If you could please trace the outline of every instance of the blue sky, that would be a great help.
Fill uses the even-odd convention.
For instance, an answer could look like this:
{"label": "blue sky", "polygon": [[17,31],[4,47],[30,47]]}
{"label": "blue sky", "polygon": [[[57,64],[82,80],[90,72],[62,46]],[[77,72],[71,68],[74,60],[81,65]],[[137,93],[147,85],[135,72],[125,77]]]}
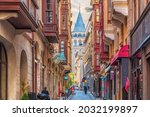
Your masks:
{"label": "blue sky", "polygon": [[72,27],[73,30],[74,26],[74,25],[76,21],[79,10],[79,6],[80,6],[80,10],[83,18],[84,23],[85,21],[85,27],[87,23],[90,15],[90,12],[87,12],[86,9],[88,7],[92,7],[90,5],[90,1],[92,0],[71,0],[72,7],[71,12],[72,10],[72,24],[73,22]]}

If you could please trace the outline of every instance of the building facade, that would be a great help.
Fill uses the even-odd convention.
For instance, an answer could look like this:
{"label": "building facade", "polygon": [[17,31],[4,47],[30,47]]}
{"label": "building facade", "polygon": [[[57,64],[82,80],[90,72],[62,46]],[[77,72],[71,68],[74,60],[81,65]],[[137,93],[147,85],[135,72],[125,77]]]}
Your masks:
{"label": "building facade", "polygon": [[[70,88],[68,86],[71,79],[68,78],[70,78],[69,76],[72,71],[71,66],[71,57],[72,59],[71,52],[72,47],[71,49],[72,43],[71,45],[72,40],[70,39],[72,39],[71,30],[72,23],[70,19],[71,19],[71,0],[60,0],[59,5],[59,53],[65,54],[64,55],[65,59],[66,59],[64,63],[62,65],[63,69],[62,70],[62,74],[63,74],[60,80],[60,81],[62,85],[61,87],[59,86],[60,87],[60,91],[58,92],[62,92],[64,93],[67,89],[66,87]],[[68,77],[67,81],[65,78],[67,78]]]}
{"label": "building facade", "polygon": [[[60,95],[60,91],[62,90],[63,84],[64,66],[56,61],[55,58],[56,53],[59,53],[59,29],[58,31],[59,25],[59,9],[58,9],[60,1],[53,0],[49,0],[45,1],[41,0],[36,1],[34,0],[10,0],[4,1],[6,0],[1,0],[0,3],[0,53],[1,51],[0,58],[1,59],[0,66],[0,99],[20,99],[25,93],[29,93],[29,99],[36,99],[36,95],[46,86],[50,94],[51,99],[58,99]],[[71,57],[68,57],[71,53],[71,33],[70,29],[71,22],[67,18],[68,37],[68,41],[69,45],[68,45],[67,58],[70,58],[67,60],[67,64],[71,63]],[[71,9],[70,5],[70,1],[68,0],[67,10]]]}
{"label": "building facade", "polygon": [[86,29],[86,35],[84,43],[85,45],[83,59],[84,57],[84,77],[85,77],[88,84],[87,84],[89,87],[90,92],[93,93],[94,93],[94,86],[93,88],[94,84],[94,80],[92,74],[92,66],[91,68],[92,64],[92,53],[91,55],[92,47],[92,34],[91,36],[92,32],[91,34],[92,28],[91,22],[92,18],[92,15],[91,15],[87,24]]}
{"label": "building facade", "polygon": [[[47,62],[48,63],[47,59],[48,57],[51,53],[49,52],[50,48],[49,43],[42,30],[41,25],[42,20],[43,22],[42,15],[42,11],[41,7],[42,1],[37,1],[39,2],[28,0],[20,1],[16,0],[12,1],[11,0],[5,1],[1,0],[0,3],[1,8],[0,9],[0,41],[1,49],[0,51],[2,52],[1,57],[2,61],[1,64],[0,75],[1,73],[0,82],[0,88],[1,86],[0,94],[0,98],[3,99],[20,99],[26,91],[27,92],[31,92],[31,94],[36,94],[41,91],[44,86],[48,86],[49,84],[47,82],[48,78],[47,74],[48,66]],[[11,12],[14,11],[13,13]]]}
{"label": "building facade", "polygon": [[149,84],[149,70],[150,66],[149,57],[149,46],[150,48],[149,41],[150,32],[149,27],[149,17],[150,17],[149,13],[150,5],[150,1],[148,0],[140,0],[138,1],[134,0],[130,0],[129,3],[129,9],[133,9],[129,11],[129,17],[128,22],[129,20],[128,27],[128,31],[131,32],[129,36],[130,42],[130,54],[131,58],[130,65],[130,83],[131,83],[129,91],[129,99],[137,100],[144,99],[150,99]]}
{"label": "building facade", "polygon": [[103,32],[102,28],[103,28],[101,21],[102,21],[100,16],[102,12],[101,11],[102,5],[100,0],[91,0],[91,4],[93,9],[92,10],[92,29],[91,34],[92,32],[92,72],[93,76],[92,74],[94,81],[94,91],[96,96],[99,96],[100,95],[99,91],[100,93],[100,84],[99,86],[100,79],[99,81],[100,73],[99,75],[100,71],[100,56],[102,43],[100,43],[104,41],[102,41],[103,39],[103,35],[102,31]]}

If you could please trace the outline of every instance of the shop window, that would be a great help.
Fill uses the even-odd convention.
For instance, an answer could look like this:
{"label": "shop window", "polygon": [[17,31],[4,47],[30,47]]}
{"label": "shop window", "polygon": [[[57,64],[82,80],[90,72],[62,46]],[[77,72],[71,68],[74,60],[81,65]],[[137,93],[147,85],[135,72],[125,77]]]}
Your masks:
{"label": "shop window", "polygon": [[141,56],[139,52],[132,60],[132,80],[131,80],[133,84],[132,87],[132,98],[136,100],[141,100],[143,97],[143,75],[141,65],[142,64],[141,61]]}

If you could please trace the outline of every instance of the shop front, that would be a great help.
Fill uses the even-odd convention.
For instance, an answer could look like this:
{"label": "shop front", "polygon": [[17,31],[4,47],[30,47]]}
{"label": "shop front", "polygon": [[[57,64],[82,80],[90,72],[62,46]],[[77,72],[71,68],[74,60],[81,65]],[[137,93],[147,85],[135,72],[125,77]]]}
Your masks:
{"label": "shop front", "polygon": [[110,90],[109,85],[109,75],[105,75],[107,76],[101,76],[100,81],[101,79],[101,86],[100,84],[101,89],[100,87],[101,91],[100,89],[101,94],[101,98],[105,100],[108,99],[106,100],[110,99],[110,95],[109,90],[110,92],[109,88]]}
{"label": "shop front", "polygon": [[131,73],[132,78],[131,80],[132,84],[131,89],[132,89],[131,94],[132,99],[137,100],[141,100],[143,96],[143,85],[142,87],[143,83],[142,66],[141,67],[142,63],[141,52],[139,52],[134,56],[132,57],[131,62],[132,60]]}
{"label": "shop front", "polygon": [[128,67],[129,62],[128,64],[129,60],[129,46],[127,45],[123,46],[120,49],[112,59],[111,61],[111,65],[115,73],[113,74],[115,74],[113,83],[112,85],[114,86],[114,93],[115,99],[120,100],[124,99],[124,100],[128,99],[128,94],[125,89],[126,79],[127,81],[129,66]]}
{"label": "shop front", "polygon": [[105,68],[101,71],[100,75],[101,73],[100,81],[99,79],[100,89],[100,97],[104,99],[111,99],[110,96],[111,98],[110,91],[111,93],[110,85],[111,87],[110,82],[110,67],[112,66],[109,65],[105,66]]}
{"label": "shop front", "polygon": [[130,65],[130,80],[132,85],[130,88],[130,99],[139,100],[144,99],[150,99],[150,90],[149,92],[150,86],[150,27],[149,29],[150,25],[150,3],[147,4],[149,5],[147,5],[139,19],[133,28],[130,34],[131,39],[130,44],[130,54],[131,58]]}

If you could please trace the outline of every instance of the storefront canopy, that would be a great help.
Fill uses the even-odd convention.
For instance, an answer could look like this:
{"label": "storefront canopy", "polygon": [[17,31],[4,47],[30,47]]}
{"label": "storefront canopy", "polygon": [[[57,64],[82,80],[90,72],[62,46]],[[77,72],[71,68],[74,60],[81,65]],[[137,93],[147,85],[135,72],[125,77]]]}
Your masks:
{"label": "storefront canopy", "polygon": [[122,47],[121,48],[112,59],[111,61],[111,65],[115,63],[116,61],[117,60],[121,58],[128,58],[129,56],[129,47],[130,46],[126,45]]}

